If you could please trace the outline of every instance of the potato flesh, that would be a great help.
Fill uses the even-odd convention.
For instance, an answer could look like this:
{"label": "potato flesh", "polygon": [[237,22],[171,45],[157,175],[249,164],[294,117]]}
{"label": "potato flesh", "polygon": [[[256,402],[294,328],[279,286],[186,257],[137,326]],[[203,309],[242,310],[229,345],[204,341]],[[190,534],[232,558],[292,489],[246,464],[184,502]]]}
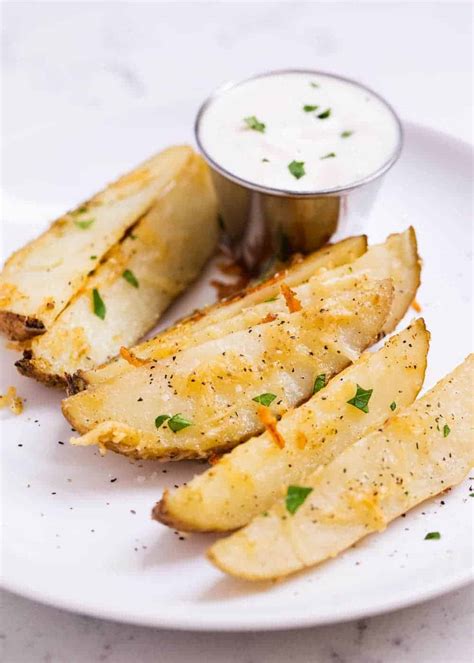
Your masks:
{"label": "potato flesh", "polygon": [[[93,266],[90,256],[96,255],[98,261],[120,240],[137,219],[147,212],[168,185],[174,173],[178,172],[190,157],[192,149],[186,146],[171,147],[149,160],[133,171],[119,179],[86,203],[87,213],[77,215],[77,211],[65,215],[53,223],[47,231],[11,256],[5,264],[0,276],[0,327],[8,332],[3,320],[13,316],[26,316],[48,328],[76,293],[83,287]],[[74,223],[90,220],[94,222],[84,230]]]}
{"label": "potato flesh", "polygon": [[[390,313],[382,331],[387,334],[394,329],[407,310],[414,298],[420,281],[420,264],[415,233],[412,227],[405,232],[389,236],[384,243],[370,247],[366,253],[365,238],[351,238],[326,249],[322,249],[305,260],[301,265],[290,268],[285,276],[285,282],[298,292],[303,282],[311,278],[318,278],[324,283],[331,283],[347,276],[364,274],[378,280],[391,278],[394,284],[395,294]],[[243,311],[279,294],[280,280],[256,290],[239,300],[211,308],[207,314],[197,320],[180,325],[132,349],[139,357],[157,359],[236,330],[250,326],[252,317],[242,314]],[[129,364],[120,359],[105,366],[86,373],[81,376],[85,384],[92,385],[133,369]],[[283,299],[280,295],[279,302],[283,307]]]}
{"label": "potato flesh", "polygon": [[[308,280],[320,271],[335,268],[346,263],[350,263],[363,254],[368,246],[364,235],[347,239],[318,251],[280,273],[277,278],[271,278],[268,283],[261,284],[243,295],[210,307],[199,316],[186,319],[158,336],[133,347],[131,351],[142,359],[159,359],[232,331],[247,328],[250,324],[245,317],[241,316],[242,312],[279,295],[282,279],[291,287],[297,286]],[[118,376],[133,369],[125,360],[119,358],[103,366],[81,373],[81,380],[90,386]],[[232,324],[226,327],[228,321]]]}
{"label": "potato flesh", "polygon": [[[270,409],[277,416],[311,396],[315,376],[324,371],[328,376],[339,372],[373,342],[383,325],[390,309],[393,289],[389,281],[377,282],[354,278],[351,284],[343,280],[329,290],[319,284],[313,288],[312,305],[297,313],[279,315],[277,319],[188,349],[171,357],[137,368],[120,378],[79,393],[63,401],[63,413],[79,432],[91,431],[75,443],[84,445],[97,444],[139,457],[169,459],[206,457],[214,451],[230,448],[263,430],[258,414],[259,404],[251,400],[264,392],[277,395]],[[174,434],[165,423],[157,431],[154,418],[163,414],[174,415],[181,413],[192,425]]]}
{"label": "potato flesh", "polygon": [[384,326],[383,332],[386,334],[394,330],[398,322],[402,319],[415,297],[420,281],[421,262],[417,250],[416,234],[413,228],[409,227],[405,232],[390,235],[383,243],[369,247],[366,253],[359,258],[351,265],[345,265],[320,277],[326,283],[339,278],[343,275],[355,272],[377,279],[391,278],[394,286],[394,297],[391,311]]}
{"label": "potato flesh", "polygon": [[[314,489],[292,517],[286,509],[284,499],[280,500],[264,515],[258,516],[247,527],[213,545],[208,554],[212,562],[226,572],[239,577],[255,580],[281,577],[335,556],[369,533],[383,530],[389,522],[425,500],[462,481],[474,463],[472,386],[474,359],[473,354],[423,397],[388,421],[381,431],[373,432],[349,447],[327,466],[305,478],[300,485]],[[446,435],[444,426],[449,426],[450,432]]]}
{"label": "potato flesh", "polygon": [[[180,530],[225,531],[244,526],[255,516],[271,506],[286,490],[286,486],[299,481],[312,470],[328,463],[346,448],[372,429],[381,425],[391,415],[390,404],[395,401],[398,408],[411,405],[423,384],[429,340],[429,335],[422,320],[418,320],[407,329],[388,341],[383,348],[373,354],[367,352],[303,405],[283,416],[277,427],[286,442],[283,450],[276,446],[269,433],[250,439],[220,459],[218,463],[177,490],[165,494],[154,510],[155,518]],[[357,384],[373,390],[368,415],[346,403],[355,393]]]}
{"label": "potato flesh", "polygon": [[[204,263],[214,250],[218,235],[216,202],[207,167],[199,155],[191,154],[180,170],[174,173],[166,189],[150,210],[133,229],[133,234],[111,250],[105,261],[88,280],[84,289],[64,310],[46,333],[31,342],[32,359],[19,362],[22,372],[47,380],[54,376],[63,377],[67,374],[102,363],[118,353],[121,346],[129,346],[153,327],[160,315],[174,298],[197,276]],[[97,288],[107,308],[104,321],[94,314],[92,304],[92,288]],[[124,269],[131,271],[138,281],[138,289],[123,278]]]}

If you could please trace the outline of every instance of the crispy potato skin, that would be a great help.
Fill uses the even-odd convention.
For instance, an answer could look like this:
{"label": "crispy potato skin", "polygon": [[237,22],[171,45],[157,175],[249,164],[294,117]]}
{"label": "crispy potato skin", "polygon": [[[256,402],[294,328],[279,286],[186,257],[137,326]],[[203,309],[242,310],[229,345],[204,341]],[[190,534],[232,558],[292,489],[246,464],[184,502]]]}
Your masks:
{"label": "crispy potato skin", "polygon": [[415,403],[392,416],[382,428],[370,433],[354,443],[328,465],[306,476],[300,484],[313,489],[295,513],[288,513],[284,498],[279,500],[264,514],[258,516],[248,525],[234,534],[215,543],[208,552],[209,560],[223,571],[237,577],[252,580],[281,578],[334,557],[370,533],[383,531],[391,521],[415,506],[461,482],[469,472],[474,461],[472,437],[474,431],[472,389],[474,354],[470,356]]}
{"label": "crispy potato skin", "polygon": [[42,322],[34,317],[26,316],[7,311],[0,311],[0,332],[12,340],[17,341],[25,341],[45,332],[45,328]]}
{"label": "crispy potato skin", "polygon": [[32,360],[32,354],[30,350],[24,350],[22,358],[14,363],[19,373],[27,377],[33,378],[40,382],[50,387],[54,387],[65,388],[67,384],[66,376],[52,374],[39,370]]}

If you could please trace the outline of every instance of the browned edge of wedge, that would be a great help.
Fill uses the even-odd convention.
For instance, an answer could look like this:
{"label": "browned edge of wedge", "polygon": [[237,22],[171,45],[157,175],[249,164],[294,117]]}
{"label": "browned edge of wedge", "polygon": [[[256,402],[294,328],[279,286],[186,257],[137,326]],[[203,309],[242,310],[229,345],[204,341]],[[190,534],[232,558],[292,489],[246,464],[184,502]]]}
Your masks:
{"label": "browned edge of wedge", "polygon": [[32,360],[33,356],[31,350],[23,350],[23,357],[15,362],[15,366],[19,372],[21,374],[26,377],[32,378],[48,386],[66,388],[68,383],[68,377],[56,374],[41,371]]}
{"label": "browned edge of wedge", "polygon": [[0,311],[0,332],[2,333],[10,339],[16,341],[26,341],[38,335],[42,334],[46,331],[42,322],[36,318],[18,314],[8,311]]}

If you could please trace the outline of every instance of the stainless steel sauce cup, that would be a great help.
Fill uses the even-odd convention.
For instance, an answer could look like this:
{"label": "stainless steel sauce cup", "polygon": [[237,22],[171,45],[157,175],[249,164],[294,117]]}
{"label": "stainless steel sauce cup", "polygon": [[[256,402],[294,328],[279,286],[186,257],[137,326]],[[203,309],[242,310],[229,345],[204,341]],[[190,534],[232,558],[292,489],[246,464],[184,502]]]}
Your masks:
{"label": "stainless steel sauce cup", "polygon": [[[306,253],[315,250],[327,242],[335,232],[355,227],[359,229],[370,210],[385,173],[393,166],[401,153],[403,138],[401,122],[392,107],[381,97],[369,88],[351,79],[321,71],[305,69],[290,69],[263,73],[239,82],[229,82],[220,87],[202,104],[195,121],[195,136],[199,149],[210,167],[219,202],[221,217],[226,231],[234,245],[237,257],[242,260],[251,273],[258,273],[262,265],[274,257],[284,259],[294,252]],[[254,79],[283,73],[303,73],[313,76],[323,75],[354,84],[378,98],[390,111],[398,128],[398,140],[393,152],[379,168],[364,178],[349,185],[325,189],[297,192],[262,186],[237,176],[223,168],[207,151],[200,138],[201,120],[214,100],[236,86]]]}

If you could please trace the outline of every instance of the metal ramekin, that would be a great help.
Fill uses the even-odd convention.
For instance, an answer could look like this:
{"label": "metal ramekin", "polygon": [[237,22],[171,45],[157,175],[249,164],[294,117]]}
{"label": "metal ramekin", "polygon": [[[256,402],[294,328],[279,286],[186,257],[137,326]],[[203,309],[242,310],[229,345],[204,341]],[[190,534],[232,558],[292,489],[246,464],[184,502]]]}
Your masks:
{"label": "metal ramekin", "polygon": [[[396,162],[402,150],[403,134],[401,122],[394,110],[382,97],[366,86],[352,79],[330,73],[308,69],[287,69],[261,73],[238,82],[229,82],[221,86],[204,101],[197,114],[194,128],[197,145],[210,167],[219,202],[221,216],[227,233],[236,247],[237,254],[251,271],[258,272],[258,266],[274,256],[284,259],[292,252],[310,252],[325,244],[336,231],[339,235],[342,227],[360,231],[374,201],[384,175]],[[393,152],[382,166],[366,177],[349,185],[325,189],[296,192],[262,186],[241,178],[226,170],[208,154],[200,139],[200,122],[207,109],[215,99],[230,90],[251,80],[286,73],[303,73],[312,76],[326,76],[354,84],[378,98],[390,111],[398,128],[398,142]]]}

